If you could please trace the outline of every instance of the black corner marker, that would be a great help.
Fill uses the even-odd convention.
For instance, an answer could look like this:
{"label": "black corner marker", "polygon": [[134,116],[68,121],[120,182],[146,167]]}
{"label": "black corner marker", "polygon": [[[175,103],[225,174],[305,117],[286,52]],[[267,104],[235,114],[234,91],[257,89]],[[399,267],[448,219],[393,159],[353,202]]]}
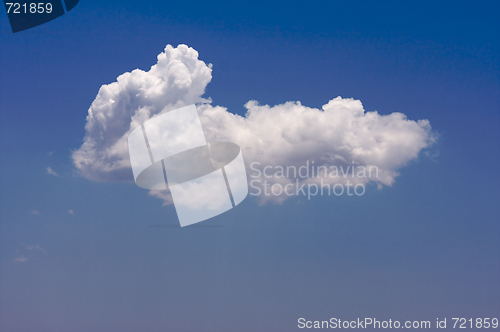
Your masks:
{"label": "black corner marker", "polygon": [[[19,32],[48,22],[60,16],[64,15],[65,12],[61,0],[49,0],[46,2],[36,2],[9,0],[4,0],[5,6],[13,33]],[[68,11],[75,7],[79,0],[66,0],[65,4]]]}

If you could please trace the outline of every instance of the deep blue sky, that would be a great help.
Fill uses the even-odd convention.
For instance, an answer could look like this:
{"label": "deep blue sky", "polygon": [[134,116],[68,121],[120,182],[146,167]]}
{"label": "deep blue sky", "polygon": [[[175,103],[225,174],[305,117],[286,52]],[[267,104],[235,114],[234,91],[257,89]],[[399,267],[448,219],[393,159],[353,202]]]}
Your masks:
{"label": "deep blue sky", "polygon": [[[370,317],[400,321],[460,317],[500,317],[500,222],[498,166],[500,162],[500,6],[498,2],[363,2],[287,2],[109,1],[82,0],[71,12],[49,23],[13,35],[5,12],[0,15],[0,147],[2,169],[0,180],[0,331],[31,331],[297,331],[297,318],[325,320],[335,316],[343,320]],[[338,96],[360,99],[366,109],[385,114],[398,111],[413,119],[428,119],[440,138],[430,151],[403,169],[394,186],[377,190],[373,185],[363,197],[318,197],[310,201],[295,197],[280,205],[259,206],[250,196],[239,207],[204,223],[214,226],[182,228],[155,226],[178,223],[173,206],[161,207],[161,201],[147,195],[147,191],[128,183],[95,183],[77,176],[69,154],[81,145],[87,111],[101,85],[113,82],[119,74],[138,68],[148,70],[166,45],[181,43],[194,47],[205,62],[213,64],[213,78],[205,94],[234,113],[244,114],[244,104],[252,99],[272,105],[292,100],[317,108]],[[48,166],[61,175],[56,177],[45,174]],[[25,262],[14,261],[20,254],[30,258]]]}

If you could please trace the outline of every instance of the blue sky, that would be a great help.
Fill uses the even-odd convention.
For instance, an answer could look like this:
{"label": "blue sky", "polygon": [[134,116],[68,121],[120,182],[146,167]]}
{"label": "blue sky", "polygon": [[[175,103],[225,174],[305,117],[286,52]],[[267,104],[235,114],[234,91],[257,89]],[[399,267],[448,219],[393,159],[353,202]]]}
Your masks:
{"label": "blue sky", "polygon": [[[0,179],[0,331],[297,331],[297,319],[326,320],[335,317],[344,320],[368,317],[397,320],[431,320],[456,317],[500,317],[500,225],[498,165],[500,161],[500,31],[497,2],[428,2],[375,4],[368,2],[154,2],[82,0],[71,12],[42,26],[12,34],[6,14],[0,14],[0,147],[2,171]],[[87,111],[102,85],[114,82],[120,74],[137,68],[148,70],[168,43],[174,46],[183,43],[197,50],[201,60],[213,64],[212,80],[204,94],[233,113],[244,115],[247,100],[273,105],[293,100],[317,109],[337,96],[361,100],[365,110],[388,114],[401,111],[413,120],[428,119],[439,140],[402,169],[392,187],[370,185],[362,197],[294,197],[282,203],[261,205],[251,196],[234,209],[194,227],[179,228],[175,210],[132,183],[93,182],[78,175],[70,155],[83,144]],[[58,176],[46,174],[49,166]]]}

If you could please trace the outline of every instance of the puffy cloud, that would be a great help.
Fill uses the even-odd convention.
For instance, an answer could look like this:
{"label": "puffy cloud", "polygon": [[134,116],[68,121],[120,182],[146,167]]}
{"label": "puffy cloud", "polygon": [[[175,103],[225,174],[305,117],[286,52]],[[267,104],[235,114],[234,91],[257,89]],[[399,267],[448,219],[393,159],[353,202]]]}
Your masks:
{"label": "puffy cloud", "polygon": [[148,71],[138,69],[123,74],[118,77],[116,82],[102,86],[88,111],[87,122],[85,128],[86,132],[83,145],[77,150],[73,152],[73,160],[76,167],[83,176],[91,180],[104,181],[117,181],[130,180],[132,175],[130,165],[127,144],[127,137],[131,130],[135,128],[154,115],[172,110],[195,103],[206,102],[201,96],[211,79],[211,66],[198,59],[198,51],[181,44],[177,48],[167,45],[164,51],[158,55],[156,64]]}
{"label": "puffy cloud", "polygon": [[[181,44],[176,49],[169,45],[158,57],[158,62],[147,72],[137,69],[119,76],[116,82],[102,86],[90,108],[87,118],[86,133],[82,147],[73,153],[74,164],[83,176],[92,180],[115,181],[133,181],[128,155],[127,140],[129,132],[152,117],[197,102],[201,122],[208,141],[228,141],[237,143],[242,149],[252,187],[249,192],[256,194],[256,187],[261,189],[260,199],[262,203],[269,201],[281,202],[289,196],[285,193],[266,195],[264,190],[266,185],[278,185],[282,188],[288,184],[348,184],[366,184],[370,182],[391,186],[398,174],[398,169],[417,157],[421,151],[432,144],[435,139],[428,120],[410,121],[401,112],[382,116],[376,112],[366,112],[359,100],[338,97],[331,100],[320,109],[306,107],[299,102],[288,102],[275,106],[259,105],[257,101],[250,101],[245,105],[247,112],[244,117],[230,113],[223,107],[210,105],[210,101],[201,97],[211,79],[211,66],[198,59],[198,53],[193,49]],[[280,170],[296,171],[307,165],[310,172],[307,177],[279,174]],[[172,202],[168,192],[153,189],[149,194],[162,198],[167,205]],[[373,174],[362,175],[363,167],[366,171],[373,168]],[[324,175],[316,177],[319,166]],[[262,172],[267,165],[266,174]]]}
{"label": "puffy cloud", "polygon": [[240,145],[247,164],[251,186],[250,193],[260,193],[260,202],[273,201],[281,202],[289,196],[283,190],[290,183],[288,193],[297,192],[297,188],[304,184],[321,186],[322,184],[343,185],[345,190],[348,183],[364,185],[371,181],[380,185],[392,185],[398,174],[397,170],[411,160],[417,158],[421,150],[429,146],[435,139],[428,120],[411,121],[402,112],[382,116],[376,112],[365,112],[359,100],[338,97],[329,101],[321,110],[304,106],[299,102],[289,102],[276,106],[260,105],[255,101],[249,101],[245,106],[248,110],[244,118],[230,113],[224,108],[205,105],[201,107],[201,121],[209,141],[231,141]]}

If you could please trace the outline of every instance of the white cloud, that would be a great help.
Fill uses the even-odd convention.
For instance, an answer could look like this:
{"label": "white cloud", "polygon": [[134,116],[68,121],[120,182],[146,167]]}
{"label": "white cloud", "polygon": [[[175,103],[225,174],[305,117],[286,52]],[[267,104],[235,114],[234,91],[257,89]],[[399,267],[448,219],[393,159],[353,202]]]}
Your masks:
{"label": "white cloud", "polygon": [[[310,184],[316,183],[345,184],[348,180],[352,184],[373,182],[390,186],[398,175],[397,170],[413,159],[417,158],[421,150],[429,146],[435,140],[428,120],[411,121],[403,113],[394,113],[387,115],[381,115],[376,112],[365,112],[359,100],[338,97],[329,101],[321,110],[304,106],[299,102],[288,102],[277,106],[260,105],[255,101],[249,101],[245,106],[248,110],[245,117],[232,114],[222,107],[202,106],[200,118],[209,141],[229,141],[237,143],[242,149],[248,167],[253,162],[255,168],[262,172],[263,168],[269,165],[267,175],[279,175],[268,179],[261,173],[254,185],[263,189],[263,179],[270,185],[279,184],[282,188],[289,183]],[[297,170],[309,164],[309,177],[303,178],[299,175],[293,178],[293,168]],[[287,198],[287,194],[265,196],[263,191],[261,201],[273,200],[280,202]],[[249,168],[249,181],[256,179],[259,172]],[[280,177],[280,165],[285,172],[289,166],[289,176],[294,179]],[[320,178],[316,177],[319,166],[323,166]],[[368,178],[369,167],[374,165],[372,175]],[[364,167],[366,173],[364,178],[362,171]],[[336,168],[338,177],[334,172]],[[311,174],[314,167],[315,173]],[[325,177],[325,166],[327,173]]]}
{"label": "white cloud", "polygon": [[70,209],[68,212],[69,214],[74,215],[74,211]]}
{"label": "white cloud", "polygon": [[14,261],[23,263],[29,260],[28,259],[28,258],[23,256],[19,256],[19,257],[14,258]]}
{"label": "white cloud", "polygon": [[148,72],[138,69],[123,74],[118,77],[116,82],[102,86],[88,111],[85,137],[83,145],[73,153],[73,160],[76,167],[83,176],[91,180],[104,181],[119,181],[130,180],[132,175],[129,159],[127,144],[127,138],[130,131],[154,115],[172,110],[195,103],[206,102],[201,96],[211,79],[211,66],[198,59],[198,52],[181,44],[177,48],[167,45],[164,51],[157,56],[158,61]]}
{"label": "white cloud", "polygon": [[57,174],[51,167],[47,167],[46,170],[47,174],[55,176],[58,176],[58,172]]}
{"label": "white cloud", "polygon": [[168,205],[173,203],[173,200],[171,195],[169,191],[163,190],[153,189],[149,191],[149,195],[152,196],[157,197],[163,200],[163,206]]}
{"label": "white cloud", "polygon": [[33,210],[30,212],[34,215],[40,215],[40,212],[37,210]]}
{"label": "white cloud", "polygon": [[[338,97],[331,100],[320,109],[306,107],[299,102],[288,102],[275,106],[259,105],[257,101],[249,101],[245,106],[248,110],[245,116],[234,115],[223,107],[210,105],[210,100],[201,98],[211,78],[211,66],[198,59],[198,53],[193,49],[181,44],[177,48],[167,45],[164,52],[158,55],[158,61],[148,72],[137,69],[119,76],[116,82],[102,86],[88,113],[84,144],[72,154],[74,163],[80,174],[89,179],[100,181],[133,181],[128,154],[127,139],[129,132],[155,115],[197,102],[200,118],[208,141],[228,141],[236,143],[242,148],[250,179],[257,173],[248,168],[252,162],[260,163],[260,169],[270,165],[273,174],[279,166],[293,166],[299,168],[308,162],[316,166],[339,167],[345,172],[349,166],[377,166],[378,177],[369,179],[349,175],[323,179],[330,184],[351,182],[365,184],[371,181],[380,185],[392,185],[400,168],[418,157],[420,151],[432,144],[435,139],[428,120],[410,121],[401,112],[382,116],[376,112],[366,112],[359,100]],[[260,179],[272,184],[278,183],[284,186],[296,180],[274,177],[268,180],[261,174]],[[152,190],[149,194],[162,198],[166,204],[172,203],[170,195],[164,191]],[[285,194],[278,196],[260,196],[261,202],[272,201],[281,202],[287,198]],[[299,179],[300,183],[321,183],[319,178]]]}

